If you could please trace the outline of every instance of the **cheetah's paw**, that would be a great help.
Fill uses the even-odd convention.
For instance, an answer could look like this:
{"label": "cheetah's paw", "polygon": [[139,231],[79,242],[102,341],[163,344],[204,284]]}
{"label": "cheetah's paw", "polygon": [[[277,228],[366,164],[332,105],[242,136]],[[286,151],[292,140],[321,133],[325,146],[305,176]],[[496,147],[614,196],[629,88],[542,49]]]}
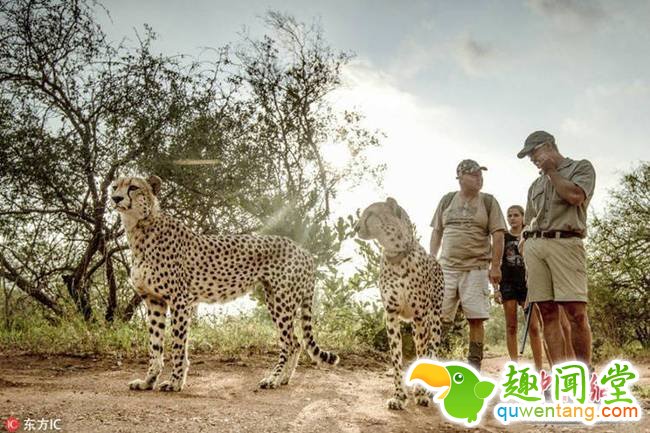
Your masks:
{"label": "cheetah's paw", "polygon": [[403,410],[405,406],[405,400],[394,397],[392,398],[391,398],[387,401],[387,405],[390,410]]}
{"label": "cheetah's paw", "polygon": [[165,381],[161,383],[160,382],[159,388],[158,386],[159,391],[166,392],[177,392],[181,391],[182,386],[178,383],[176,383],[169,381]]}
{"label": "cheetah's paw", "polygon": [[129,383],[129,389],[132,390],[152,390],[153,388],[153,384],[141,379],[137,379],[130,382]]}
{"label": "cheetah's paw", "polygon": [[277,388],[279,384],[278,382],[279,382],[278,378],[275,378],[272,376],[265,378],[259,382],[259,387],[262,389],[273,389]]}

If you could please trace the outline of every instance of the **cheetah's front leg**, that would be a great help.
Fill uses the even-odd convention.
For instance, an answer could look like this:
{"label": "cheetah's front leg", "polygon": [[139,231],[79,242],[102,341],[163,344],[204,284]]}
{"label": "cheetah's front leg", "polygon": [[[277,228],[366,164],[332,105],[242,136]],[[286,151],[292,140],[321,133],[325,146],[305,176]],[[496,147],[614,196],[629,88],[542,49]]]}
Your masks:
{"label": "cheetah's front leg", "polygon": [[175,305],[171,308],[173,341],[172,352],[172,361],[173,369],[169,380],[159,384],[159,391],[181,391],[185,383],[189,362],[187,352],[187,345],[191,316],[194,310],[184,302],[178,301],[174,301],[172,305]]}
{"label": "cheetah's front leg", "polygon": [[[432,336],[436,331],[433,327],[433,322],[430,313],[424,318],[419,317],[414,320],[414,338],[416,349],[417,358],[423,358],[434,359],[437,352],[437,346]],[[420,385],[415,385],[415,398],[418,405],[427,407],[432,403],[432,396],[425,388]],[[439,339],[439,325],[437,329],[438,341]]]}
{"label": "cheetah's front leg", "polygon": [[149,368],[145,380],[139,379],[134,380],[129,383],[130,390],[149,390],[153,389],[154,385],[164,366],[163,352],[165,325],[167,306],[164,301],[147,298],[144,299],[147,307],[147,315],[149,335]]}
{"label": "cheetah's front leg", "polygon": [[402,359],[402,338],[401,333],[400,320],[397,314],[393,314],[386,312],[386,325],[391,352],[391,358],[394,371],[394,396],[388,400],[387,404],[390,410],[400,410],[404,409],[405,404],[407,397],[403,384]]}

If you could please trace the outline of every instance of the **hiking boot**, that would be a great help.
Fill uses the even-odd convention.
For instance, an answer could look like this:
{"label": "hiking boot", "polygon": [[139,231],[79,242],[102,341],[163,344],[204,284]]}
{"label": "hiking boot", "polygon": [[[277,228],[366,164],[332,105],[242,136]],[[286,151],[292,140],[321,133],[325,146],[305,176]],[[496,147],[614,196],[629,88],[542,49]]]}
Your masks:
{"label": "hiking boot", "polygon": [[469,347],[469,351],[467,360],[469,365],[473,366],[479,372],[481,368],[481,362],[483,358],[483,343],[479,342],[471,342],[470,340]]}

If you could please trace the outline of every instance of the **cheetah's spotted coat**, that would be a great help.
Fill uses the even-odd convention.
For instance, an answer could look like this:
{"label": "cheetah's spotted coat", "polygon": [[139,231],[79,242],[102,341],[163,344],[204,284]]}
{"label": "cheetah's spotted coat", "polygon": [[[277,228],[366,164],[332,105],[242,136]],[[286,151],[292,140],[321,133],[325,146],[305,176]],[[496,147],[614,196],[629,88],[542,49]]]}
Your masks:
{"label": "cheetah's spotted coat", "polygon": [[274,388],[288,383],[296,367],[302,347],[294,332],[294,319],[300,318],[305,348],[313,361],[331,364],[338,363],[338,355],[320,350],[313,338],[311,320],[311,312],[315,277],[312,256],[288,239],[275,236],[236,235],[230,236],[198,236],[178,221],[160,211],[157,197],[161,183],[159,177],[153,176],[146,180],[139,178],[120,178],[113,186],[112,199],[122,218],[133,257],[131,279],[135,289],[144,299],[147,307],[150,337],[149,352],[150,358],[148,371],[144,380],[135,380],[129,384],[132,390],[152,390],[163,368],[163,342],[167,310],[170,310],[173,342],[172,349],[172,371],[170,379],[159,384],[160,391],[180,391],[184,385],[188,368],[187,343],[190,320],[197,302],[224,302],[237,298],[261,283],[264,289],[268,309],[279,332],[281,349],[279,360],[268,377],[259,382],[261,388]]}
{"label": "cheetah's spotted coat", "polygon": [[[441,335],[441,315],[443,295],[443,274],[439,263],[421,247],[414,237],[412,224],[406,212],[391,197],[385,202],[374,203],[363,211],[357,228],[359,237],[363,239],[376,239],[383,248],[380,266],[380,277],[379,286],[386,315],[386,327],[389,339],[392,363],[394,370],[394,396],[388,400],[388,408],[393,409],[403,409],[407,398],[403,383],[403,373],[401,321],[413,321],[414,339],[417,357],[433,358],[437,353]],[[429,405],[430,399],[422,387],[416,387],[415,392],[417,403],[424,406]]]}

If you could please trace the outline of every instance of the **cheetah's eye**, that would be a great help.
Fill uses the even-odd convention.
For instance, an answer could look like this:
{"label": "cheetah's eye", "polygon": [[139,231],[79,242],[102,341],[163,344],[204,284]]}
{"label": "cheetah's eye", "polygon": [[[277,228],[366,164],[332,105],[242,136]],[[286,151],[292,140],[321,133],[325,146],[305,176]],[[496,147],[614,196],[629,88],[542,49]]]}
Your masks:
{"label": "cheetah's eye", "polygon": [[112,185],[112,189],[113,191],[117,190],[117,185]]}
{"label": "cheetah's eye", "polygon": [[139,189],[140,188],[134,185],[130,185],[128,189],[128,193],[129,192],[135,191]]}

